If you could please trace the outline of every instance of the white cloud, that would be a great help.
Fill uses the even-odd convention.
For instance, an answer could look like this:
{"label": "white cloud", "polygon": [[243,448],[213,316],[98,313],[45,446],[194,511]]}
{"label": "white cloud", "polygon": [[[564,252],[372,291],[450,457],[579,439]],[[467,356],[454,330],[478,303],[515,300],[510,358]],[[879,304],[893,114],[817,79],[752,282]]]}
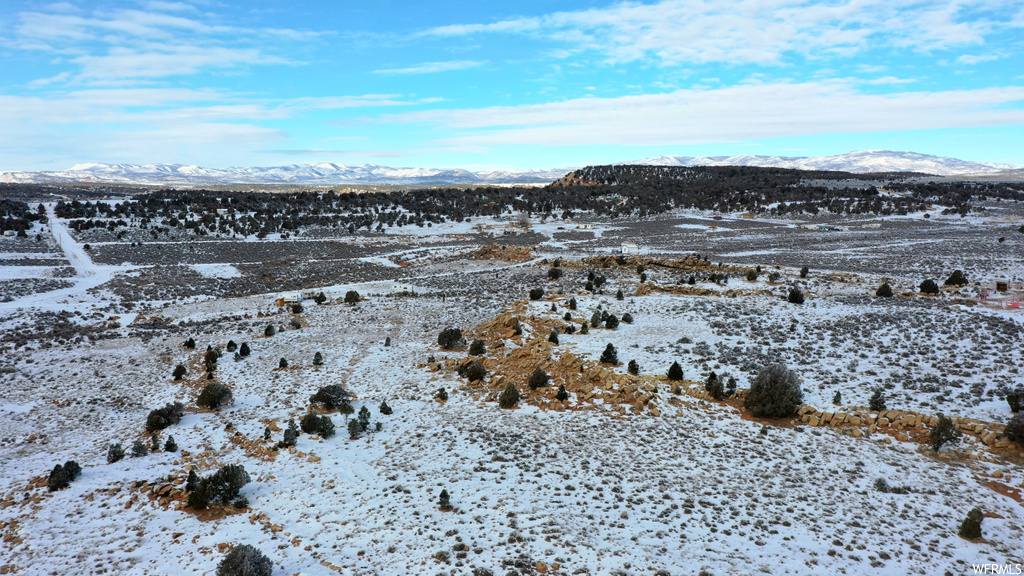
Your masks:
{"label": "white cloud", "polygon": [[1000,58],[1000,56],[995,54],[979,55],[973,55],[965,54],[958,57],[956,61],[963,64],[971,65],[996,60]]}
{"label": "white cloud", "polygon": [[909,84],[917,82],[917,79],[901,78],[893,76],[885,76],[866,81],[868,84],[879,85],[890,85]]}
{"label": "white cloud", "polygon": [[442,62],[429,62],[409,67],[402,68],[384,69],[375,70],[374,73],[378,74],[399,75],[424,74],[468,69],[480,66],[485,62],[473,61],[444,61]]}
{"label": "white cloud", "polygon": [[290,44],[310,42],[326,35],[325,33],[278,28],[252,29],[223,25],[209,21],[210,16],[198,13],[188,4],[156,0],[147,4],[147,10],[97,8],[87,15],[66,11],[30,11],[17,14],[12,34],[0,39],[0,44],[20,50],[48,52],[63,56],[58,62],[72,65],[74,69],[29,85],[36,87],[61,82],[124,85],[174,76],[191,75],[212,70],[236,70],[258,65],[294,65],[302,63],[281,55]]}
{"label": "white cloud", "polygon": [[1018,24],[969,17],[974,8],[990,9],[1013,5],[1013,0],[959,0],[921,3],[915,0],[838,0],[826,3],[808,0],[663,0],[657,3],[621,2],[610,7],[549,14],[539,18],[515,19],[487,24],[466,24],[437,27],[422,34],[447,37],[475,34],[509,33],[538,35],[603,54],[610,64],[652,59],[668,64],[722,62],[771,64],[780,62],[789,51],[816,59],[831,54],[848,56],[871,46],[885,45],[924,50],[982,44],[987,33]]}
{"label": "white cloud", "polygon": [[446,136],[439,139],[442,144],[454,146],[481,146],[516,145],[559,146],[602,144],[611,145],[683,145],[829,133],[847,133],[1015,124],[1024,124],[1024,109],[1011,107],[1024,100],[1024,87],[1013,87],[933,92],[907,92],[879,95],[858,92],[849,81],[828,81],[804,83],[767,83],[614,98],[581,98],[547,104],[417,112],[380,117],[380,123],[427,123]]}

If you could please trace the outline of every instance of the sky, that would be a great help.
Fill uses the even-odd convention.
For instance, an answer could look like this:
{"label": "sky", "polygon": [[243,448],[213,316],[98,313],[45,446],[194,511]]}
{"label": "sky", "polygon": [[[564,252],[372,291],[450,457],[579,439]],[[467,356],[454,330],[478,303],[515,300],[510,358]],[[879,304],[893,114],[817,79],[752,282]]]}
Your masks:
{"label": "sky", "polygon": [[0,0],[0,170],[61,170],[80,163],[176,163],[215,167],[331,163],[479,169],[568,167],[633,160],[658,155],[706,156],[739,154],[817,156],[878,149],[908,151],[1024,166],[1024,3],[1020,0],[671,0],[636,2],[540,0],[501,1],[379,0],[368,2],[247,0],[41,2],[32,0]]}

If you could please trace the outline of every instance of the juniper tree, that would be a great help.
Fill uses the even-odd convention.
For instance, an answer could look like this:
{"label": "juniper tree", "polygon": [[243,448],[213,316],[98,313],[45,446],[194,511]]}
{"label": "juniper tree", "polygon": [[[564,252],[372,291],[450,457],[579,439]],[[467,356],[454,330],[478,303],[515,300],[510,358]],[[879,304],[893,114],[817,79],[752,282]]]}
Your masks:
{"label": "juniper tree", "polygon": [[193,349],[197,346],[196,345],[194,338],[190,337],[183,345],[185,348],[189,349]]}
{"label": "juniper tree", "polygon": [[234,353],[237,349],[237,345],[233,340],[229,340],[229,341],[226,346],[226,351],[230,353]]}
{"label": "juniper tree", "polygon": [[444,387],[440,387],[436,393],[434,398],[441,401],[448,401],[448,394]]}
{"label": "juniper tree", "polygon": [[304,433],[311,434],[316,432],[319,426],[319,419],[317,415],[310,411],[301,419],[299,424],[301,429]]}
{"label": "juniper tree", "polygon": [[151,437],[151,445],[150,447],[151,451],[156,452],[160,451],[160,445],[159,437],[157,433],[153,433]]}
{"label": "juniper tree", "polygon": [[832,400],[833,404],[838,406],[842,404],[842,398],[841,391],[837,391],[834,396]]}
{"label": "juniper tree", "polygon": [[549,382],[549,376],[542,368],[537,366],[528,379],[528,386],[533,390],[547,386]]}
{"label": "juniper tree", "polygon": [[886,409],[886,403],[884,393],[881,389],[876,389],[869,400],[869,407],[871,411],[878,412]]}
{"label": "juniper tree", "polygon": [[438,345],[443,349],[451,349],[463,344],[463,336],[461,330],[453,327],[450,327],[443,330],[439,335],[437,339]]}
{"label": "juniper tree", "polygon": [[348,400],[344,400],[339,407],[339,412],[344,415],[349,416],[355,412],[354,408]]}
{"label": "juniper tree", "polygon": [[179,449],[173,437],[173,435],[169,435],[165,443],[163,448],[165,452],[175,452]]}
{"label": "juniper tree", "polygon": [[258,549],[248,544],[244,544],[235,547],[222,559],[217,568],[216,576],[271,576],[273,568],[273,562]]}
{"label": "juniper tree", "polygon": [[552,312],[557,312],[557,307],[555,303],[553,301],[550,308],[551,313]]}
{"label": "juniper tree", "polygon": [[384,342],[384,347],[390,347],[391,345],[391,337],[389,336],[387,336]]}
{"label": "juniper tree", "polygon": [[242,343],[239,349],[239,355],[242,357],[246,357],[250,355],[251,351],[250,347],[249,347],[248,343]]}
{"label": "juniper tree", "polygon": [[178,364],[175,368],[173,372],[173,378],[175,381],[183,379],[187,372],[186,367],[182,364]]}
{"label": "juniper tree", "polygon": [[544,297],[544,292],[543,288],[534,288],[529,291],[529,296],[530,300],[535,300],[533,301],[539,300]]}
{"label": "juniper tree", "polygon": [[287,427],[283,435],[283,439],[279,445],[281,447],[292,447],[296,445],[299,433],[299,431],[294,420],[290,419]]}
{"label": "juniper tree", "polygon": [[351,439],[355,439],[359,438],[363,431],[363,429],[358,420],[354,419],[348,420],[347,430]]}
{"label": "juniper tree", "polygon": [[131,453],[131,458],[136,458],[145,456],[149,454],[149,451],[145,443],[138,439],[133,442]]}
{"label": "juniper tree", "polygon": [[683,379],[683,372],[681,367],[678,362],[679,361],[674,361],[668,370],[667,375],[668,379],[674,381],[679,381]]}
{"label": "juniper tree", "polygon": [[984,518],[982,511],[978,508],[974,506],[968,513],[961,525],[958,534],[964,538],[974,540],[982,538],[981,524]]}
{"label": "juniper tree", "polygon": [[470,346],[469,351],[469,355],[478,356],[486,354],[486,347],[485,342],[481,339],[475,339]]}
{"label": "juniper tree", "polygon": [[483,380],[486,377],[487,371],[483,363],[479,360],[475,360],[466,365],[464,372],[466,379],[471,382]]}
{"label": "juniper tree", "polygon": [[319,388],[315,394],[310,397],[310,402],[323,404],[325,408],[330,409],[339,408],[349,400],[350,396],[349,392],[341,385],[337,384],[332,384]]}
{"label": "juniper tree", "polygon": [[575,297],[571,297],[568,303],[569,309],[572,310],[577,310],[577,303]]}
{"label": "juniper tree", "polygon": [[179,422],[182,418],[183,414],[183,405],[178,401],[173,403],[167,403],[164,407],[152,410],[147,417],[146,428],[146,432],[153,432],[164,429]]}
{"label": "juniper tree", "polygon": [[709,375],[705,383],[705,389],[712,398],[721,401],[724,397],[724,386],[722,381],[713,370]]}
{"label": "juniper tree", "polygon": [[359,293],[354,290],[350,290],[345,293],[344,299],[344,303],[349,305],[354,306],[359,302],[361,298]]}
{"label": "juniper tree", "polygon": [[1016,413],[1021,411],[1024,406],[1024,389],[1016,389],[1006,395],[1006,400],[1012,413]]}
{"label": "juniper tree", "polygon": [[209,476],[200,479],[195,489],[189,494],[188,505],[193,508],[198,509],[206,508],[212,501],[217,500],[226,503],[236,498],[241,488],[251,481],[249,474],[245,471],[244,466],[236,464],[230,464],[224,466]]}
{"label": "juniper tree", "polygon": [[962,270],[956,270],[948,277],[944,283],[944,285],[951,286],[960,286],[967,285],[969,282]]}
{"label": "juniper tree", "polygon": [[364,431],[368,429],[370,422],[371,415],[367,407],[364,404],[360,409],[358,415],[358,420],[361,426]]}
{"label": "juniper tree", "polygon": [[227,386],[216,382],[211,382],[204,387],[196,401],[197,405],[216,410],[223,406],[230,404],[233,400],[233,394]]}
{"label": "juniper tree", "polygon": [[621,300],[620,301],[624,299],[624,295],[621,289],[618,289],[615,296],[617,300]]}
{"label": "juniper tree", "polygon": [[269,426],[266,426],[263,433],[263,440],[268,441],[272,439],[272,432]]}
{"label": "juniper tree", "polygon": [[499,407],[507,409],[515,407],[518,403],[520,398],[517,390],[513,382],[509,381],[504,390],[499,397]]}
{"label": "juniper tree", "polygon": [[950,418],[940,413],[938,416],[938,422],[933,428],[930,433],[930,439],[931,445],[936,453],[940,450],[942,446],[948,443],[955,443],[959,442],[961,433],[959,427],[955,426]]}
{"label": "juniper tree", "polygon": [[565,385],[560,385],[557,391],[555,396],[556,400],[564,402],[564,401],[568,400],[568,394],[564,386]]}
{"label": "juniper tree", "polygon": [[749,281],[756,281],[758,276],[758,273],[754,270],[752,269],[747,271],[746,275],[746,279]]}
{"label": "juniper tree", "polygon": [[608,343],[605,349],[600,358],[600,362],[610,364],[618,364],[617,352],[615,348],[612,343]]}
{"label": "juniper tree", "polygon": [[198,486],[199,482],[199,478],[195,470],[191,469],[188,474],[185,487],[186,491],[191,492],[195,490]]}
{"label": "juniper tree", "polygon": [[276,332],[276,328],[272,324],[268,324],[266,328],[265,327],[264,335],[268,337],[269,337],[273,336]]}
{"label": "juniper tree", "polygon": [[66,473],[64,470],[62,465],[57,464],[48,476],[48,491],[53,492],[67,488],[70,484]]}
{"label": "juniper tree", "polygon": [[446,489],[443,489],[439,496],[439,506],[440,510],[445,511],[449,511],[453,509],[450,502],[450,496]]}
{"label": "juniper tree", "polygon": [[802,267],[799,273],[799,274],[801,278],[805,278],[808,276],[809,272],[809,268],[807,266],[803,266],[805,267]]}
{"label": "juniper tree", "polygon": [[639,366],[635,359],[631,359],[628,364],[627,370],[630,374],[637,375],[639,374]]}
{"label": "juniper tree", "polygon": [[319,366],[323,365],[324,362],[322,353],[318,351],[318,352],[315,353],[313,360],[313,365],[315,366]]}
{"label": "juniper tree", "polygon": [[622,315],[621,321],[626,323],[628,324],[632,324],[634,320],[631,314],[627,312]]}
{"label": "juniper tree", "polygon": [[547,341],[556,345],[559,344],[559,332],[557,328],[554,328],[549,335]]}
{"label": "juniper tree", "polygon": [[798,304],[802,304],[804,301],[804,294],[798,287],[794,287],[790,289],[787,299],[789,303]]}
{"label": "juniper tree", "polygon": [[379,410],[382,415],[391,415],[393,412],[391,408],[386,401],[382,401],[380,405]]}
{"label": "juniper tree", "polygon": [[600,312],[594,312],[591,318],[590,323],[591,327],[597,328],[601,326],[603,320],[602,316]]}
{"label": "juniper tree", "polygon": [[604,321],[606,329],[617,329],[619,322],[618,318],[613,314],[609,314]]}
{"label": "juniper tree", "polygon": [[782,418],[794,415],[802,402],[803,398],[799,377],[783,364],[779,363],[767,367],[761,370],[752,383],[744,404],[756,417]]}
{"label": "juniper tree", "polygon": [[572,319],[571,313],[567,312],[563,315],[563,320],[567,322],[571,321]]}
{"label": "juniper tree", "polygon": [[323,438],[331,438],[335,433],[336,429],[334,424],[330,417],[326,415],[321,415],[318,422],[317,433]]}
{"label": "juniper tree", "polygon": [[939,294],[939,288],[935,281],[930,279],[926,279],[921,283],[919,287],[919,291],[923,294]]}
{"label": "juniper tree", "polygon": [[1020,411],[1015,414],[1006,425],[1004,430],[1004,434],[1006,438],[1020,446],[1024,446],[1024,411]]}
{"label": "juniper tree", "polygon": [[725,388],[725,396],[731,397],[735,395],[737,391],[737,382],[735,378],[730,376],[727,381]]}

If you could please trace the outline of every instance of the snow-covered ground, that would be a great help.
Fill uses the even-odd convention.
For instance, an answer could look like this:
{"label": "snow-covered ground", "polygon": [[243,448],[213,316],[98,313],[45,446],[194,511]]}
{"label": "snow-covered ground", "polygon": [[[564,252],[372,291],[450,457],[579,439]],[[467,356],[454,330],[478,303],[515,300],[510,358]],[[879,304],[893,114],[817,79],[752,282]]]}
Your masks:
{"label": "snow-covered ground", "polygon": [[[724,222],[710,245],[697,220],[596,224],[605,238],[555,240],[565,223],[534,226],[547,240],[524,262],[465,259],[480,240],[438,245],[439,235],[473,233],[470,222],[417,230],[367,262],[402,273],[397,279],[319,284],[335,300],[354,288],[366,298],[357,305],[306,303],[300,315],[277,307],[276,293],[135,304],[131,309],[104,288],[105,280],[131,270],[127,265],[96,264],[52,214],[53,232],[77,274],[74,287],[0,302],[0,326],[27,336],[0,356],[0,533],[0,566],[13,574],[212,574],[229,545],[253,544],[274,561],[274,574],[665,574],[971,574],[971,564],[1023,562],[1022,455],[967,442],[940,454],[880,433],[856,438],[834,429],[750,421],[734,407],[659,390],[659,413],[619,414],[610,403],[569,400],[569,411],[543,410],[528,402],[506,411],[454,373],[427,368],[427,359],[466,358],[466,350],[440,351],[436,335],[447,326],[470,329],[517,305],[525,311],[525,333],[546,336],[539,322],[560,323],[571,295],[577,299],[576,322],[600,310],[634,316],[633,324],[561,335],[555,356],[570,353],[593,362],[611,342],[621,362],[638,361],[641,375],[662,375],[673,361],[681,362],[687,380],[702,381],[711,370],[735,376],[743,389],[758,368],[782,360],[801,375],[806,402],[825,409],[839,391],[846,406],[864,406],[874,388],[884,388],[890,408],[1006,422],[1005,391],[1020,385],[1022,313],[968,305],[974,286],[935,297],[874,298],[874,290],[885,274],[898,294],[916,289],[919,274],[896,269],[843,273],[842,262],[862,267],[860,258],[927,249],[942,259],[949,247],[925,237],[880,237],[875,255],[865,237],[805,234],[775,223]],[[689,287],[676,269],[649,266],[645,273],[660,290],[637,296],[638,274],[632,265],[594,269],[608,279],[601,293],[582,291],[590,268],[576,262],[642,233],[641,242],[660,254],[699,252],[749,266],[811,255],[833,265],[813,267],[808,279],[783,260],[779,283],[733,275],[727,284],[695,282],[702,295],[671,293]],[[351,441],[345,414],[329,413],[339,432],[328,440],[302,433],[295,450],[269,454],[289,419],[302,419],[317,388],[343,384],[382,429]],[[242,489],[249,506],[228,514],[196,514],[160,493],[168,483],[181,490],[188,468],[208,475],[224,464],[243,464],[253,480]],[[161,442],[173,434],[179,449],[106,463],[107,445],[143,440],[148,411],[176,400],[187,406],[184,420],[160,433]],[[234,404],[217,412],[196,408],[207,345],[222,348],[230,341],[249,344],[253,354],[238,361],[225,351],[214,377],[234,390]],[[84,470],[68,489],[50,493],[41,481],[55,465],[74,458]],[[960,539],[956,529],[973,506],[986,512],[983,542]],[[1003,270],[1000,252],[970,254],[973,276],[990,277]],[[227,262],[191,265],[204,279],[231,280],[245,268]],[[808,299],[799,307],[782,300],[792,284],[802,286]],[[563,278],[549,281],[547,263],[563,257]],[[393,283],[412,284],[417,296],[390,295]],[[909,489],[903,494],[876,490],[878,479]],[[529,287],[544,287],[545,300],[524,301]],[[489,359],[520,349],[510,338]],[[453,511],[439,510],[440,491],[450,493]],[[171,380],[178,363],[188,368],[184,381]],[[408,256],[412,263],[397,269],[383,263]],[[860,248],[837,246],[843,238],[860,238]],[[72,328],[95,330],[74,344]],[[433,399],[440,386],[450,394],[445,403]],[[379,412],[385,400],[394,414]],[[191,336],[195,351],[181,346]]]}

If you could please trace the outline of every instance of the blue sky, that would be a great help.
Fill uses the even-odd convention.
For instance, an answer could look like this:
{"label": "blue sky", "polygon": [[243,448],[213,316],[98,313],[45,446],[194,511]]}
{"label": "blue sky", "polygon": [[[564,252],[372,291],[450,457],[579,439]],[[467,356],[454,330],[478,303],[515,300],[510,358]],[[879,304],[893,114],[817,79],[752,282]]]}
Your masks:
{"label": "blue sky", "polygon": [[908,150],[967,159],[1024,165],[1024,3],[1019,0],[950,1],[884,0],[671,0],[639,2],[561,1],[453,1],[299,2],[245,1],[48,2],[4,0],[0,5],[0,170],[54,170],[85,162],[194,164],[215,167],[327,162],[400,166],[488,168],[509,167],[549,168],[622,161],[662,154],[695,156],[745,154],[813,156],[868,149]]}

